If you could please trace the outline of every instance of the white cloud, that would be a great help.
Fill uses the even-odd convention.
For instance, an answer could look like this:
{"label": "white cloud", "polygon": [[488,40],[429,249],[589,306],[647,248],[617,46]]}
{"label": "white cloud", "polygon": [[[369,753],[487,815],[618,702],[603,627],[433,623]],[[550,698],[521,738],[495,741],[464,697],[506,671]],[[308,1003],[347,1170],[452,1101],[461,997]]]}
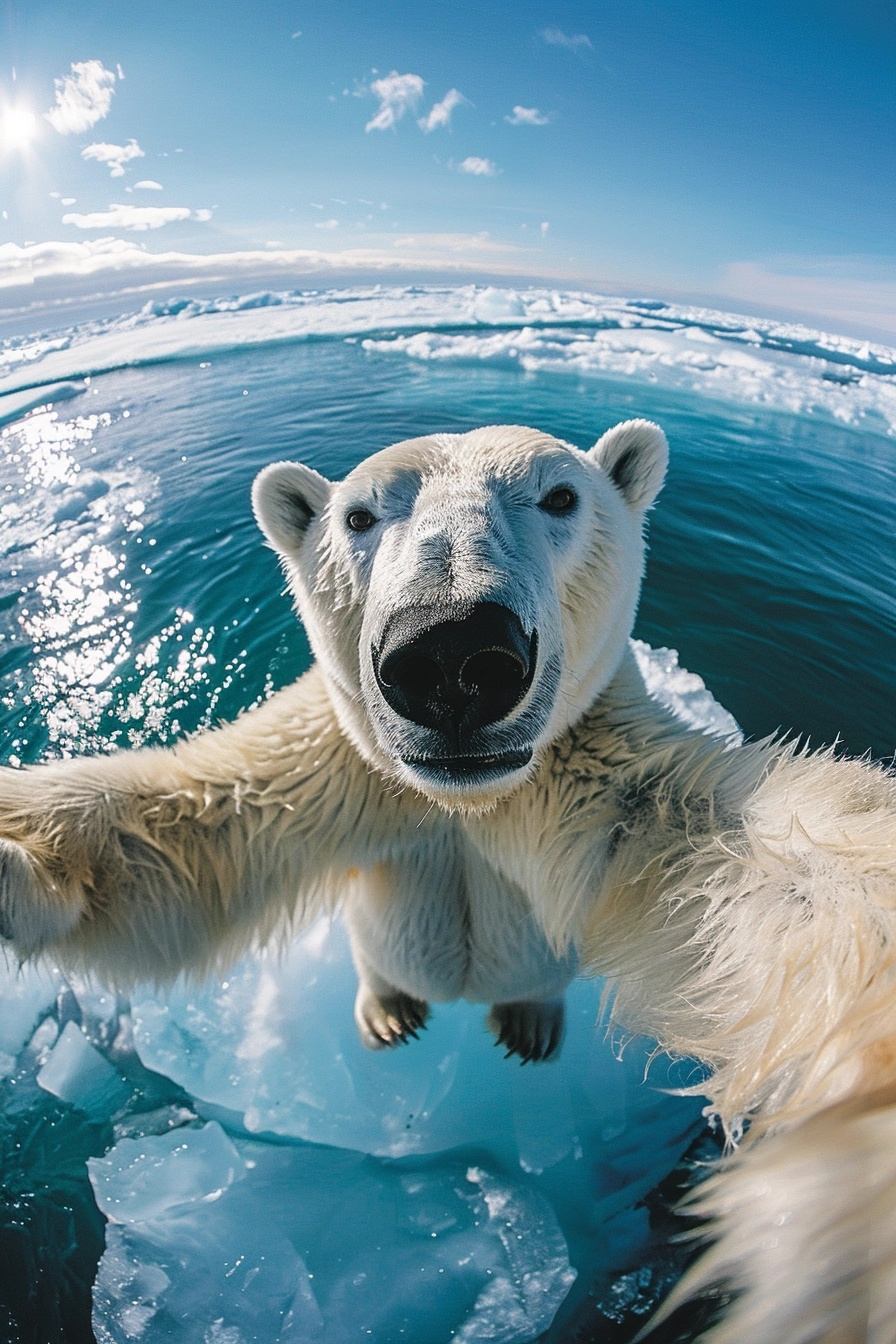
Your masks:
{"label": "white cloud", "polygon": [[443,99],[434,105],[426,116],[418,120],[418,124],[424,133],[428,133],[439,127],[449,127],[453,110],[461,104],[467,102],[466,98],[455,88],[451,88]]}
{"label": "white cloud", "polygon": [[339,221],[333,217],[329,219],[315,222],[314,228],[327,230],[331,230],[339,227]]}
{"label": "white cloud", "polygon": [[[151,286],[212,276],[257,277],[325,274],[342,271],[375,272],[410,272],[433,267],[465,273],[481,271],[486,260],[490,272],[519,274],[526,251],[490,239],[487,234],[421,234],[393,240],[391,246],[328,251],[308,249],[258,250],[208,254],[173,251],[153,252],[135,240],[113,237],[74,242],[55,241],[25,245],[0,244],[0,291],[10,291],[6,301],[20,311],[24,295],[13,295],[13,290],[37,292],[37,306],[43,301],[55,302],[58,295],[78,297],[80,284],[88,278],[93,286],[104,283],[109,292],[126,287]],[[537,273],[543,274],[543,261]]]}
{"label": "white cloud", "polygon": [[163,190],[163,185],[154,180],[150,179],[144,179],[134,183],[133,190]]}
{"label": "white cloud", "polygon": [[487,158],[475,156],[468,156],[458,166],[458,171],[468,174],[480,176],[495,176],[498,170],[495,164]]}
{"label": "white cloud", "polygon": [[540,224],[540,230],[542,237],[546,236],[549,230],[550,226],[549,222],[545,221]]}
{"label": "white cloud", "polygon": [[540,35],[544,42],[550,45],[561,46],[571,50],[590,49],[592,45],[590,38],[583,33],[568,35],[561,29],[554,27],[550,27],[541,31]]}
{"label": "white cloud", "polygon": [[130,139],[125,146],[108,143],[99,142],[89,145],[80,152],[83,160],[92,160],[109,165],[111,177],[119,177],[124,176],[124,164],[136,158],[145,157],[144,151],[140,148],[135,139]]}
{"label": "white cloud", "polygon": [[488,232],[484,231],[476,234],[460,233],[426,233],[403,235],[394,240],[393,246],[398,249],[412,249],[419,253],[461,253],[480,252],[494,254],[504,254],[520,250],[513,245],[497,241],[491,238]]}
{"label": "white cloud", "polygon": [[387,76],[372,83],[369,90],[380,99],[380,106],[376,114],[365,126],[365,131],[389,129],[395,125],[409,109],[414,110],[423,92],[424,84],[423,78],[415,74],[400,75],[394,70]]}
{"label": "white cloud", "polygon": [[82,229],[112,229],[119,228],[131,231],[143,231],[162,227],[170,223],[186,221],[205,222],[211,218],[211,211],[206,209],[194,210],[184,207],[142,207],[130,205],[111,205],[107,211],[86,214],[70,213],[62,217],[63,224],[70,224]]}
{"label": "white cloud", "polygon": [[504,120],[512,125],[546,125],[550,119],[547,115],[541,113],[538,108],[529,108],[519,105],[515,105],[511,115],[506,115]]}
{"label": "white cloud", "polygon": [[105,68],[100,60],[89,60],[85,62],[74,62],[71,66],[71,74],[55,80],[56,106],[43,114],[47,121],[61,134],[78,134],[87,130],[108,114],[117,76]]}

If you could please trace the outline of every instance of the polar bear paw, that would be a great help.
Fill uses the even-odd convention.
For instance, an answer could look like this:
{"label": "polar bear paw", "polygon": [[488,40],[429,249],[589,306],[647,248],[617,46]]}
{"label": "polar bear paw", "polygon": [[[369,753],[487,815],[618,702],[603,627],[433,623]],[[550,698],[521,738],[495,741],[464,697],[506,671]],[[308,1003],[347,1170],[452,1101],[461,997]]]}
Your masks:
{"label": "polar bear paw", "polygon": [[548,1001],[520,1001],[497,1004],[492,1007],[487,1019],[487,1025],[496,1037],[495,1045],[506,1047],[505,1058],[518,1055],[522,1064],[545,1061],[558,1053],[563,1038],[565,1015],[564,1001],[560,999]]}
{"label": "polar bear paw", "polygon": [[418,1032],[425,1028],[429,1012],[428,1004],[398,990],[385,994],[378,994],[363,984],[359,989],[356,999],[354,1016],[362,1043],[369,1049],[376,1050],[395,1047],[408,1042],[409,1038],[418,1039]]}
{"label": "polar bear paw", "polygon": [[68,932],[80,918],[82,912],[79,905],[62,904],[56,887],[48,887],[41,881],[33,860],[22,846],[11,840],[0,839],[0,939],[13,942],[22,954],[36,952],[46,944]]}

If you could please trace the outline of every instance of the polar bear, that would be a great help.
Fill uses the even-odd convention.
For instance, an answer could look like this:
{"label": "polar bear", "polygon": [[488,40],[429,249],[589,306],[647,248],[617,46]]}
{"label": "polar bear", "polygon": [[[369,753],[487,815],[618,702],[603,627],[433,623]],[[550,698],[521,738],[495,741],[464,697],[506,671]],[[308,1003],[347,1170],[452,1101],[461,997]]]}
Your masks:
{"label": "polar bear", "polygon": [[43,953],[122,981],[200,972],[293,921],[343,906],[360,980],[355,1018],[368,1045],[397,1046],[424,1025],[429,1001],[463,996],[491,1004],[490,1026],[511,1055],[546,1060],[561,1043],[563,988],[578,970],[609,976],[619,1022],[707,1065],[705,1092],[718,1119],[738,1152],[700,1197],[718,1238],[680,1292],[728,1285],[738,1292],[715,1337],[726,1342],[893,1340],[896,1325],[896,778],[881,767],[771,742],[734,746],[689,729],[647,693],[628,645],[644,566],[644,519],[663,482],[668,446],[659,427],[638,419],[613,427],[587,452],[527,427],[501,426],[403,441],[371,457],[338,484],[297,463],[275,463],[258,477],[252,498],[260,526],[279,555],[317,661],[305,677],[232,723],[175,746],[0,772],[0,931],[22,958]]}

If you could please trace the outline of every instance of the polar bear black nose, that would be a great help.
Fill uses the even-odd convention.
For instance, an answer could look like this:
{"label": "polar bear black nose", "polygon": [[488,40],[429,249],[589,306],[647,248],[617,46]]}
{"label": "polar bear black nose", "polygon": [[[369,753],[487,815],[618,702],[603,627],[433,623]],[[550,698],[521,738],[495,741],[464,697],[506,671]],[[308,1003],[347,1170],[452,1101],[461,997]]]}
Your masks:
{"label": "polar bear black nose", "polygon": [[379,688],[389,706],[404,718],[425,727],[473,729],[501,720],[523,699],[533,679],[537,652],[537,633],[527,636],[517,615],[507,608],[494,602],[483,602],[462,609],[442,603],[402,609],[390,619],[378,649],[373,650],[373,663]]}

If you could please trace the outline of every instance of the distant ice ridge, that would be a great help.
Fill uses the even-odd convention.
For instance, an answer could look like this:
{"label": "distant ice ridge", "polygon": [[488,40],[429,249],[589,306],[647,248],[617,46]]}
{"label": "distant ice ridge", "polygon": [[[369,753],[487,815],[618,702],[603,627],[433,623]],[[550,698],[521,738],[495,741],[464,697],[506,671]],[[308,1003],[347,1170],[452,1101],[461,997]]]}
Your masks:
{"label": "distant ice ridge", "polygon": [[209,355],[217,351],[317,339],[364,339],[365,348],[375,354],[397,354],[420,360],[502,360],[526,369],[649,381],[730,401],[742,401],[796,414],[821,414],[846,424],[865,424],[896,435],[896,350],[883,345],[820,332],[801,325],[747,317],[699,307],[571,291],[471,287],[388,287],[316,292],[266,292],[211,300],[181,299],[149,303],[136,313],[0,345],[0,423],[24,412],[44,388],[47,400],[75,395],[79,380],[122,367]]}
{"label": "distant ice ridge", "polygon": [[[639,1203],[673,1168],[701,1125],[701,1099],[667,1094],[701,1078],[693,1066],[649,1059],[650,1043],[631,1041],[623,1052],[596,1027],[600,986],[578,981],[568,993],[568,1031],[559,1062],[525,1069],[493,1048],[481,1005],[439,1005],[419,1043],[373,1056],[360,1047],[352,1018],[354,976],[343,926],[321,922],[285,950],[247,957],[224,978],[198,987],[135,996],[130,1013],[103,987],[34,966],[0,975],[0,1064],[7,1073],[30,1071],[41,1088],[98,1122],[113,1121],[117,1143],[88,1164],[97,1203],[110,1222],[94,1289],[93,1325],[98,1344],[343,1344],[361,1338],[529,1344],[545,1332],[576,1283],[638,1263],[650,1246],[648,1214]],[[730,740],[738,729],[697,678],[679,667],[675,652],[633,646],[649,690],[692,726]],[[147,1112],[141,1098],[142,1065],[183,1085],[190,1101]]]}

